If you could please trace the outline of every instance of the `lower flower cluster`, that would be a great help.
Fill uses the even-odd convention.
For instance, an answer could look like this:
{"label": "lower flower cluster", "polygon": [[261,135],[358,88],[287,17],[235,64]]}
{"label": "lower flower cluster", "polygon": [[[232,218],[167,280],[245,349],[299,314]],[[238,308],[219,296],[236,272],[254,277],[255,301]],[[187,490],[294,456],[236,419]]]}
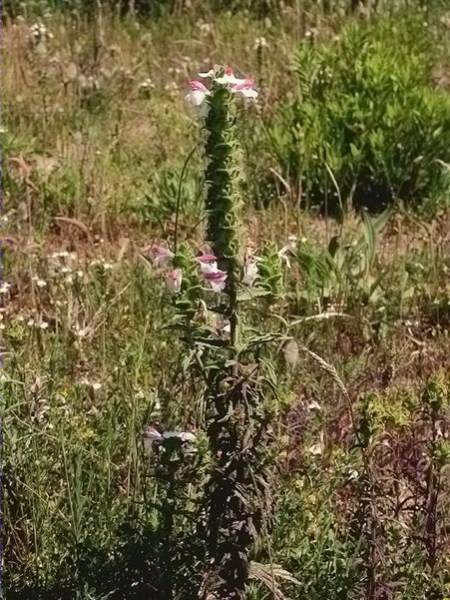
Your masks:
{"label": "lower flower cluster", "polygon": [[[155,268],[165,269],[165,280],[167,288],[173,293],[178,293],[181,289],[183,278],[183,270],[180,268],[172,268],[175,256],[173,252],[164,246],[154,245],[150,249],[150,257]],[[209,287],[213,292],[220,293],[225,289],[228,274],[218,268],[217,257],[212,254],[204,253],[196,257],[196,260],[201,278]]]}
{"label": "lower flower cluster", "polygon": [[[154,244],[144,249],[144,253],[150,258],[153,266],[163,274],[167,289],[174,294],[180,293],[184,277],[184,270],[177,265],[177,260],[174,253],[168,248],[164,246]],[[228,273],[218,268],[219,259],[214,254],[205,251],[194,258],[201,279],[210,291],[217,293],[222,293],[227,285]],[[252,253],[248,253],[244,261],[242,272],[241,284],[248,288],[256,285],[263,286],[266,278],[266,271],[270,269],[264,248],[261,256],[256,256]],[[297,238],[289,235],[289,242],[279,250],[274,249],[275,255],[287,269],[291,269],[291,258],[296,255]]]}

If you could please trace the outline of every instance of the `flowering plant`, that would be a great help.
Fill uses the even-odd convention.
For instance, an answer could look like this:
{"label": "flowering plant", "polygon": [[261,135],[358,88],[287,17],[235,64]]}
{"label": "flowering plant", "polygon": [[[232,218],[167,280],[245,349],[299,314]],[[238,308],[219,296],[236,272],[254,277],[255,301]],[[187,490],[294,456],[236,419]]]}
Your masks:
{"label": "flowering plant", "polygon": [[[240,94],[244,97],[253,100],[257,98],[258,94],[254,87],[254,81],[250,78],[236,78],[231,67],[213,69],[207,72],[199,73],[199,77],[212,80],[213,85],[226,87],[230,92]],[[203,104],[208,97],[212,93],[200,80],[193,80],[189,82],[190,90],[186,97],[187,101],[195,106],[199,106]]]}
{"label": "flowering plant", "polygon": [[[237,97],[253,100],[258,96],[250,78],[237,78],[228,66],[199,74],[199,78],[211,80],[209,88],[199,80],[191,81],[187,101],[202,109],[203,125],[206,134],[205,149],[205,243],[200,253],[194,253],[186,243],[173,251],[164,245],[154,244],[145,250],[156,271],[163,274],[168,291],[173,294],[177,315],[174,325],[184,333],[183,339],[191,350],[188,368],[202,386],[205,409],[203,420],[199,426],[207,435],[211,460],[203,512],[198,517],[200,535],[206,543],[206,563],[199,598],[243,598],[249,574],[250,554],[263,525],[267,496],[266,473],[268,462],[267,442],[269,438],[270,401],[275,385],[261,358],[261,347],[275,338],[246,327],[243,301],[260,297],[276,298],[280,291],[282,264],[287,262],[288,249],[284,248],[279,252],[267,246],[257,257],[246,243],[242,223],[241,183],[242,179],[241,155],[235,129]],[[151,430],[146,437],[163,449],[167,436]],[[177,442],[184,442],[178,433]]]}

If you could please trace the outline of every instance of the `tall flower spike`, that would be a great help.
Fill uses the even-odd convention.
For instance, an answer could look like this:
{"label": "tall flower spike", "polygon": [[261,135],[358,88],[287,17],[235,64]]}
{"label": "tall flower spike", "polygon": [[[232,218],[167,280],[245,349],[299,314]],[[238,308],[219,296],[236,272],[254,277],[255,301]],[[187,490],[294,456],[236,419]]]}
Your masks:
{"label": "tall flower spike", "polygon": [[[233,97],[228,87],[220,84],[218,77],[213,83],[208,101],[209,111],[204,124],[208,134],[206,145],[206,157],[208,161],[205,177],[208,186],[205,204],[208,216],[206,236],[215,255],[221,257],[219,261],[219,267],[227,272],[228,276],[227,285],[230,301],[230,307],[235,304],[239,267],[240,229],[240,207],[241,203],[239,191],[241,181],[240,162],[240,153],[235,137],[235,117]],[[237,317],[230,316],[232,323],[233,337],[236,332],[235,323]]]}
{"label": "tall flower spike", "polygon": [[[205,152],[207,161],[205,176],[207,190],[205,202],[207,214],[206,240],[219,260],[219,269],[203,272],[203,278],[215,292],[223,292],[220,308],[223,320],[229,325],[229,335],[224,332],[226,359],[221,368],[212,370],[208,378],[206,401],[210,421],[208,425],[210,448],[215,460],[208,489],[208,550],[211,560],[207,569],[215,574],[205,573],[205,588],[200,595],[201,600],[212,597],[243,599],[248,575],[248,552],[254,540],[255,527],[252,512],[236,490],[246,488],[249,480],[249,457],[239,450],[243,444],[241,432],[251,430],[252,424],[248,418],[249,393],[247,388],[244,399],[239,383],[239,347],[237,290],[241,273],[242,222],[241,213],[241,158],[235,132],[235,100],[232,87],[242,82],[235,77],[231,69],[227,68],[214,78],[207,102],[209,109],[205,122],[207,137]],[[233,391],[221,392],[221,385],[226,379]]]}

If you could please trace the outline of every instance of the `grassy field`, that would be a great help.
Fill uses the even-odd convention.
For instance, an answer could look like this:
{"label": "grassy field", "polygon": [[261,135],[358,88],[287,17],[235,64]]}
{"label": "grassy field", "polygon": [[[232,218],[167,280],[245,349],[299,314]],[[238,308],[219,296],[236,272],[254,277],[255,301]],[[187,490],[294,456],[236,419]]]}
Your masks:
{"label": "grassy field", "polygon": [[200,250],[203,237],[203,155],[198,115],[186,104],[187,82],[216,63],[233,65],[238,74],[254,76],[259,101],[241,113],[237,132],[242,143],[245,245],[269,254],[290,245],[289,264],[271,303],[250,305],[246,319],[256,327],[295,338],[294,361],[282,344],[272,348],[265,359],[276,381],[276,396],[271,402],[270,522],[253,552],[248,598],[331,600],[443,600],[450,597],[449,527],[450,523],[450,274],[450,6],[444,2],[422,9],[415,2],[382,4],[372,15],[299,2],[263,11],[178,6],[162,17],[121,16],[97,3],[95,10],[37,11],[32,3],[13,16],[4,16],[3,106],[4,198],[2,217],[3,279],[1,286],[3,456],[5,597],[27,599],[196,598],[202,566],[202,550],[195,536],[199,500],[209,469],[206,449],[177,475],[182,488],[174,499],[144,447],[141,434],[150,422],[171,430],[202,431],[204,415],[199,384],[186,371],[187,352],[169,327],[175,312],[171,296],[143,256],[151,242],[173,244],[174,236]]}

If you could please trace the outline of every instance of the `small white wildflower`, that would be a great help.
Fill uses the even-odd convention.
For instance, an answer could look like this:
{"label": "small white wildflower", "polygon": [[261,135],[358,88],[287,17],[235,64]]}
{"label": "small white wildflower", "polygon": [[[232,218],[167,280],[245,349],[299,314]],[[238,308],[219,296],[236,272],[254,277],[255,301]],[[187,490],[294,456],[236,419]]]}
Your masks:
{"label": "small white wildflower", "polygon": [[178,84],[174,81],[171,81],[164,86],[164,89],[171,94],[173,94],[177,93],[179,88]]}
{"label": "small white wildflower", "polygon": [[351,481],[356,480],[359,478],[359,474],[358,470],[354,469],[350,469],[348,476],[348,479]]}
{"label": "small white wildflower", "polygon": [[70,253],[67,251],[56,251],[58,252],[53,252],[51,256],[55,259],[65,258],[69,258],[70,257]]}
{"label": "small white wildflower", "polygon": [[92,388],[93,391],[97,391],[102,388],[102,384],[99,382],[94,382],[90,381],[87,377],[83,377],[78,384],[83,385]]}
{"label": "small white wildflower", "polygon": [[206,35],[207,35],[213,32],[213,25],[210,23],[200,21],[196,22],[201,34]]}
{"label": "small white wildflower", "polygon": [[11,286],[12,285],[7,282],[3,282],[0,287],[0,294],[5,294],[10,290]]}
{"label": "small white wildflower", "polygon": [[315,410],[319,411],[322,410],[321,405],[316,401],[314,400],[308,404],[308,409],[311,410]]}
{"label": "small white wildflower", "polygon": [[324,440],[324,435],[321,431],[319,441],[308,448],[309,453],[316,456],[322,455],[324,451],[325,447]]}
{"label": "small white wildflower", "polygon": [[142,91],[148,91],[155,88],[155,86],[153,82],[150,78],[147,78],[139,84],[139,89]]}
{"label": "small white wildflower", "polygon": [[37,287],[42,288],[46,287],[47,284],[45,280],[42,279],[37,276],[34,276],[32,277],[33,283],[34,281],[37,286]]}
{"label": "small white wildflower", "polygon": [[49,327],[49,323],[44,321],[40,321],[37,325],[41,330],[45,330]]}
{"label": "small white wildflower", "polygon": [[308,449],[309,453],[313,455],[321,455],[323,452],[323,448],[321,444],[319,443],[311,445]]}
{"label": "small white wildflower", "polygon": [[253,49],[255,50],[259,50],[270,47],[265,37],[262,36],[260,37],[255,38]]}
{"label": "small white wildflower", "polygon": [[74,334],[81,339],[85,337],[89,334],[91,330],[87,327],[83,327],[83,328],[77,326],[74,331]]}

